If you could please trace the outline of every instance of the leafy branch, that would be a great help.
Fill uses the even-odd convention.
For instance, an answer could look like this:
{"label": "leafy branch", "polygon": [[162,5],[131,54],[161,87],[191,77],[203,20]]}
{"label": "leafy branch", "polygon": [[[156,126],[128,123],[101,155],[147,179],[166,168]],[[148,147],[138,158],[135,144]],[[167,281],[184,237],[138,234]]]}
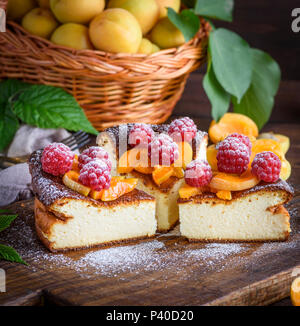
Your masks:
{"label": "leafy branch", "polygon": [[86,117],[83,111],[72,95],[59,88],[43,85],[33,85],[22,82],[18,80],[9,79],[0,83],[0,151],[3,151],[10,143],[14,137],[19,127],[20,121],[24,123],[42,128],[64,128],[73,131],[77,131],[82,130],[92,134],[97,134],[97,132],[92,126]]}
{"label": "leafy branch", "polygon": [[[254,120],[261,129],[269,119],[274,105],[274,99],[279,87],[281,75],[280,68],[276,61],[268,54],[260,50],[251,48],[248,43],[235,33],[227,29],[214,27],[209,36],[207,71],[203,80],[203,86],[212,106],[212,116],[214,120],[218,121],[229,109],[232,102],[234,112],[241,113],[248,116]],[[233,17],[234,0],[183,0],[184,4],[189,8],[178,14],[168,7],[168,16],[170,20],[183,34],[187,42],[195,36],[199,28],[197,30],[196,17],[199,23],[198,15],[208,20],[215,19],[231,22]]]}
{"label": "leafy branch", "polygon": [[[27,264],[13,248],[2,244],[0,244],[0,259],[23,264],[27,265]],[[8,228],[15,219],[16,219],[17,215],[0,215],[0,232]],[[6,213],[8,212],[4,210],[0,210],[0,213]]]}

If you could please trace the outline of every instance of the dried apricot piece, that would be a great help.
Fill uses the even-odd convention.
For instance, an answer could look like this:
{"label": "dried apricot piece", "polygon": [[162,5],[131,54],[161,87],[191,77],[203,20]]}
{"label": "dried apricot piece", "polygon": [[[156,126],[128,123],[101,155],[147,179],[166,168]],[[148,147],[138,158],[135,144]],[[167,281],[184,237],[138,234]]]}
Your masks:
{"label": "dried apricot piece", "polygon": [[96,200],[100,200],[103,194],[103,190],[99,191],[92,190],[89,195],[90,197]]}
{"label": "dried apricot piece", "polygon": [[217,191],[216,194],[217,197],[224,200],[231,200],[232,198],[232,196],[231,191],[225,190],[219,190],[221,191]]}
{"label": "dried apricot piece", "polygon": [[201,188],[199,188],[193,187],[187,184],[184,184],[179,190],[179,197],[183,199],[187,199],[197,195],[201,193],[202,192]]}
{"label": "dried apricot piece", "polygon": [[155,166],[153,171],[152,173],[152,177],[154,181],[157,185],[161,185],[162,183],[166,181],[171,177],[173,176],[174,171],[172,166]]}
{"label": "dried apricot piece", "polygon": [[75,154],[72,167],[72,170],[79,172],[79,166],[78,155]]}
{"label": "dried apricot piece", "polygon": [[248,117],[242,114],[234,113],[226,113],[220,120],[217,124],[214,120],[213,120],[209,128],[209,137],[213,143],[217,143],[221,141],[231,134],[234,133],[244,134],[250,138],[256,138],[258,135],[258,128],[254,121]]}
{"label": "dried apricot piece", "polygon": [[182,178],[184,177],[184,172],[183,168],[179,167],[173,167],[173,176],[174,176],[181,179]]}
{"label": "dried apricot piece", "polygon": [[123,195],[132,191],[136,188],[139,179],[135,178],[125,179],[120,179],[113,177],[112,179],[110,188],[108,189],[103,190],[101,198],[102,201],[111,201],[115,200]]}

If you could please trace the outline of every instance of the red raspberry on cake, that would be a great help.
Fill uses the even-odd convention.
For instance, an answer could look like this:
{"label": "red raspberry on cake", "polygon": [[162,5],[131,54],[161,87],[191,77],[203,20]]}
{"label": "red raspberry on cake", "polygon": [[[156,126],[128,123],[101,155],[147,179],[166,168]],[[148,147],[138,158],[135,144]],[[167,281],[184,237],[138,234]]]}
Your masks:
{"label": "red raspberry on cake", "polygon": [[129,144],[132,148],[138,145],[143,146],[148,146],[153,138],[154,136],[154,132],[152,128],[149,125],[141,123],[135,123],[129,133]]}
{"label": "red raspberry on cake", "polygon": [[193,187],[201,187],[205,186],[209,184],[212,178],[212,170],[208,162],[204,160],[193,160],[187,167],[185,171],[185,182],[189,185]]}
{"label": "red raspberry on cake", "polygon": [[73,163],[75,155],[68,146],[61,143],[52,143],[44,148],[41,160],[42,164],[42,169],[46,172],[55,176],[63,175],[71,170]]}
{"label": "red raspberry on cake", "polygon": [[101,147],[97,146],[93,146],[86,149],[79,155],[78,160],[78,166],[80,170],[82,169],[84,165],[95,159],[99,159],[105,162],[109,168],[110,172],[111,170],[112,164],[109,158],[109,156],[106,150],[105,150]]}
{"label": "red raspberry on cake", "polygon": [[217,151],[218,149],[217,158],[217,162],[218,170],[221,172],[236,174],[241,174],[247,170],[250,159],[250,155],[248,147],[238,138],[232,138],[228,137],[217,145]]}
{"label": "red raspberry on cake", "polygon": [[236,133],[232,133],[234,134],[230,134],[227,138],[226,136],[227,140],[228,138],[232,139],[230,138],[238,139],[247,146],[248,149],[250,154],[251,154],[252,148],[252,144],[250,140],[246,135]]}
{"label": "red raspberry on cake", "polygon": [[176,142],[183,142],[181,141],[191,142],[195,137],[197,133],[197,128],[193,120],[188,117],[184,117],[184,118],[174,120],[170,125],[168,129],[168,135]]}
{"label": "red raspberry on cake", "polygon": [[169,166],[175,162],[179,157],[179,151],[178,146],[172,139],[172,138],[165,134],[159,134],[149,145],[149,155],[151,159],[151,164],[152,166],[159,165]]}
{"label": "red raspberry on cake", "polygon": [[277,155],[272,152],[268,151],[257,153],[251,165],[252,169],[251,170],[252,174],[256,176],[260,180],[271,183],[271,182],[275,182],[279,179],[281,170],[281,161]]}
{"label": "red raspberry on cake", "polygon": [[99,159],[95,159],[84,165],[82,169],[80,171],[79,182],[80,182],[84,185],[89,187],[94,190],[99,191],[100,191],[104,189],[108,189],[110,187],[111,179],[110,169],[109,168],[105,162]]}

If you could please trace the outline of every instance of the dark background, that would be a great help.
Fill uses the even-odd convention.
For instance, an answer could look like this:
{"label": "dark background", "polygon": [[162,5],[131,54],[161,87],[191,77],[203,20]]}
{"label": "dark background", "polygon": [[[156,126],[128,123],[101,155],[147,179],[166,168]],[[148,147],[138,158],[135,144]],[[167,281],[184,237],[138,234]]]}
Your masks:
{"label": "dark background", "polygon": [[[293,8],[300,8],[300,0],[235,0],[235,4],[234,19],[233,23],[223,23],[217,22],[215,26],[222,26],[234,31],[244,38],[252,47],[258,48],[267,52],[279,63],[282,73],[282,80],[271,119],[272,122],[278,122],[282,121],[292,123],[300,123],[300,117],[299,113],[300,107],[300,33],[294,33],[290,27],[294,18],[291,15]],[[202,87],[202,77],[206,70],[202,68],[192,74],[188,82],[187,87],[181,100],[177,105],[173,114],[180,115],[189,115],[197,117],[210,117],[210,105]]]}

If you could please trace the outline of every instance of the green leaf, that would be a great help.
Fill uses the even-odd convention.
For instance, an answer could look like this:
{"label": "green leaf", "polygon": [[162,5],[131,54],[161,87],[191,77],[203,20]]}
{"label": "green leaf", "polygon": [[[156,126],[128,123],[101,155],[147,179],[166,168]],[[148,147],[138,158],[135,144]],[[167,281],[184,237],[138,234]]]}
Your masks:
{"label": "green leaf", "polygon": [[220,28],[212,32],[211,32],[209,40],[209,50],[211,54],[213,67],[216,76],[219,82],[227,92],[237,97],[238,101],[239,102],[249,87],[251,82],[253,66],[252,52],[247,42],[242,39],[239,35],[226,29]]}
{"label": "green leaf", "polygon": [[251,85],[250,87],[242,99],[240,103],[238,103],[237,99],[233,98],[234,112],[245,114],[255,121],[260,130],[269,119],[274,105],[274,97],[277,93],[280,82],[281,75],[280,68],[276,61],[266,53],[260,50],[252,49],[254,63],[254,67]]}
{"label": "green leaf", "polygon": [[19,127],[19,121],[18,119],[11,110],[9,104],[4,105],[6,106],[1,106],[0,109],[0,151],[2,151],[10,144],[14,137]]}
{"label": "green leaf", "polygon": [[27,265],[28,265],[19,255],[13,248],[0,244],[0,259],[9,261],[14,262],[21,263]]}
{"label": "green leaf", "polygon": [[0,107],[5,106],[10,98],[14,95],[22,90],[27,88],[31,86],[30,85],[21,81],[13,79],[9,79],[0,83],[0,95],[1,93],[0,102]]}
{"label": "green leaf", "polygon": [[200,27],[200,21],[198,17],[194,13],[194,12],[188,9],[182,11],[179,14],[175,12],[172,8],[168,8],[168,17],[171,22],[181,31],[184,36],[186,42],[193,38],[196,34],[198,31]]}
{"label": "green leaf", "polygon": [[220,118],[228,111],[231,99],[231,95],[225,91],[218,81],[216,77],[212,66],[210,57],[209,56],[207,72],[203,80],[203,86],[212,106],[212,116],[215,121],[219,121]]}
{"label": "green leaf", "polygon": [[19,123],[18,119],[12,111],[8,103],[9,99],[22,90],[30,86],[29,85],[18,80],[10,79],[0,83],[0,95],[1,93],[0,102],[0,151],[3,151],[11,142],[15,134],[19,127]]}
{"label": "green leaf", "polygon": [[1,215],[0,218],[0,232],[4,230],[9,227],[12,222],[14,221],[17,216],[18,215]]}
{"label": "green leaf", "polygon": [[86,117],[83,111],[73,96],[61,89],[56,87],[41,85],[33,85],[21,94],[13,105],[13,111],[21,120],[28,124],[43,128],[65,128],[72,131],[77,131],[81,130],[93,134],[98,134],[97,130],[94,129]]}
{"label": "green leaf", "polygon": [[215,19],[223,20],[225,21],[232,22],[232,16],[234,5],[234,0],[197,0],[196,2],[195,9],[195,13],[198,15]]}

